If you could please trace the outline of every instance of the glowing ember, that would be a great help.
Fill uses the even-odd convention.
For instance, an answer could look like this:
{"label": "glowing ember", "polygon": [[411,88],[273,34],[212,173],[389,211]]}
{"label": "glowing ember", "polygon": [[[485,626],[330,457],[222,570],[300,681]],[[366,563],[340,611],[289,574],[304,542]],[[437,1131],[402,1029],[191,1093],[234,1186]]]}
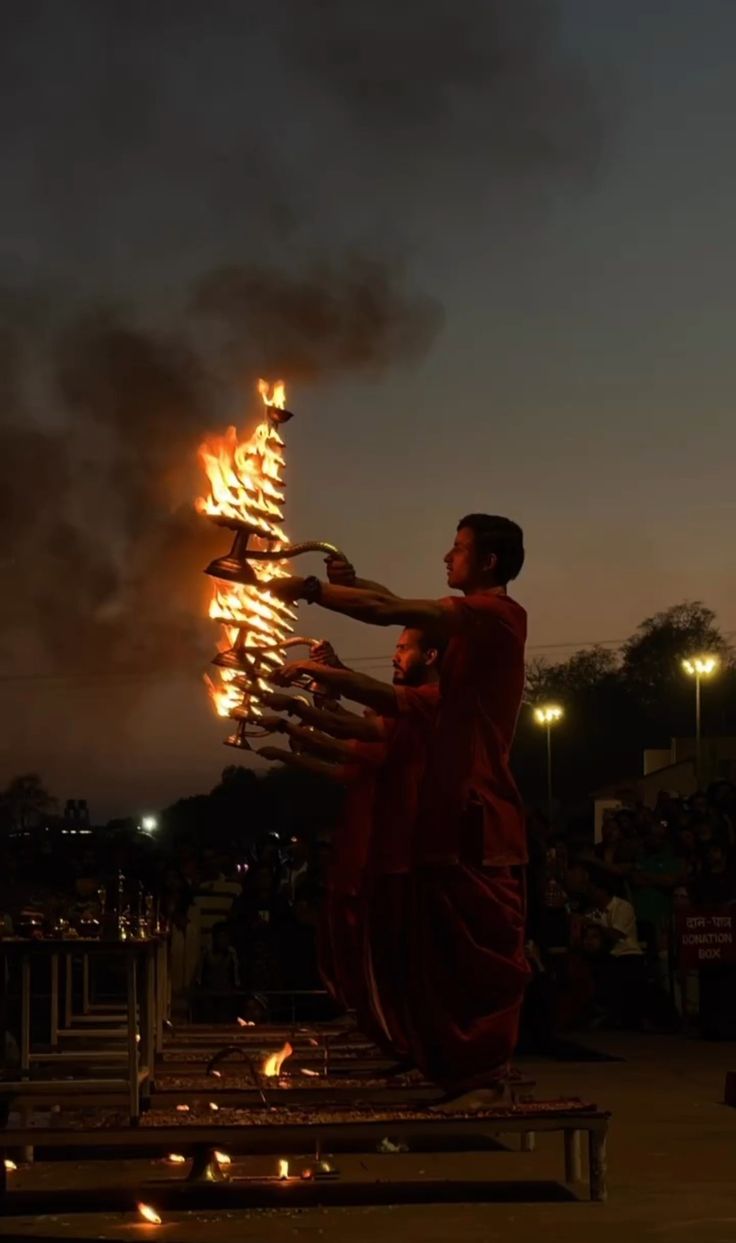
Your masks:
{"label": "glowing ember", "polygon": [[13,1160],[9,1159],[4,1159],[4,1167],[7,1172],[12,1172],[17,1170],[17,1165]]}
{"label": "glowing ember", "polygon": [[216,1103],[210,1100],[209,1105],[209,1109],[214,1112],[217,1112],[219,1109],[219,1105]]}
{"label": "glowing ember", "polygon": [[291,1044],[287,1041],[279,1052],[267,1056],[261,1065],[260,1070],[262,1075],[266,1077],[273,1077],[278,1076],[284,1061],[292,1055],[293,1051]]}
{"label": "glowing ember", "polygon": [[306,1168],[302,1171],[301,1176],[302,1180],[308,1181],[313,1179],[313,1172],[310,1168]]}
{"label": "glowing ember", "polygon": [[248,1027],[255,1027],[255,1022],[250,1020],[246,1020],[240,1017],[238,1017],[236,1021],[239,1026],[243,1028]]}
{"label": "glowing ember", "polygon": [[209,1073],[213,1077],[220,1079],[222,1076],[220,1071],[216,1069],[212,1069]]}
{"label": "glowing ember", "polygon": [[285,1159],[280,1159],[278,1163],[278,1178],[281,1180],[287,1180],[289,1177],[289,1162]]}
{"label": "glowing ember", "polygon": [[136,1207],[141,1217],[148,1223],[156,1225],[162,1224],[162,1219],[153,1207],[144,1203],[138,1202]]}
{"label": "glowing ember", "polygon": [[217,1163],[222,1166],[231,1166],[231,1159],[230,1155],[223,1151],[215,1150],[214,1152],[214,1156]]}
{"label": "glowing ember", "polygon": [[171,1164],[178,1165],[185,1164],[187,1159],[183,1154],[175,1153],[167,1153],[166,1161]]}
{"label": "glowing ember", "polygon": [[300,1068],[300,1074],[309,1077],[319,1077],[319,1072],[313,1070],[308,1068]]}
{"label": "glowing ember", "polygon": [[[236,530],[249,531],[248,544],[251,551],[278,551],[289,541],[279,524],[283,521],[283,443],[269,410],[285,408],[285,386],[282,380],[271,385],[262,379],[257,386],[265,407],[265,416],[248,440],[240,440],[235,427],[228,428],[224,436],[215,436],[200,446],[199,458],[209,481],[210,493],[195,502],[198,512]],[[284,652],[278,648],[291,631],[295,612],[268,591],[268,582],[289,573],[284,560],[250,560],[253,580],[249,585],[215,580],[208,616],[223,624],[224,632],[220,653],[236,647],[246,668],[216,667],[216,675],[204,677],[216,714],[226,718],[241,708],[248,722],[256,725],[261,714],[260,695],[269,689],[268,674],[284,663]]]}
{"label": "glowing ember", "polygon": [[190,1111],[190,1106],[187,1104],[180,1104],[176,1105],[176,1112],[186,1113]]}

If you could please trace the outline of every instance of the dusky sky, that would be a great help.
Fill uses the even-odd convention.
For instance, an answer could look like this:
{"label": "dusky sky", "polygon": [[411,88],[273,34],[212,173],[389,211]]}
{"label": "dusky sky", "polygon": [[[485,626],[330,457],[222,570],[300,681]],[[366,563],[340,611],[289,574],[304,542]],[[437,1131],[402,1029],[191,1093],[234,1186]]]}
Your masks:
{"label": "dusky sky", "polygon": [[[530,612],[530,644],[557,657],[588,641],[624,639],[645,616],[688,597],[711,605],[725,631],[736,631],[736,590],[733,567],[736,354],[731,337],[736,287],[735,6],[728,0],[519,0],[515,5],[429,0],[395,3],[239,3],[7,0],[0,14],[0,140],[4,156],[0,241],[0,518],[3,523],[0,673],[3,725],[0,782],[20,771],[39,771],[58,797],[87,796],[97,818],[154,807],[211,786],[237,754],[225,749],[200,680],[217,629],[198,619],[209,586],[198,570],[223,540],[199,533],[189,505],[201,486],[194,457],[201,434],[234,419],[245,430],[258,414],[251,387],[257,374],[284,370],[296,419],[287,426],[287,530],[294,539],[327,538],[345,547],[361,572],[411,596],[443,593],[442,558],[459,515],[477,509],[512,515],[526,530],[527,564],[515,592]],[[317,615],[344,655],[383,675],[393,634]]]}

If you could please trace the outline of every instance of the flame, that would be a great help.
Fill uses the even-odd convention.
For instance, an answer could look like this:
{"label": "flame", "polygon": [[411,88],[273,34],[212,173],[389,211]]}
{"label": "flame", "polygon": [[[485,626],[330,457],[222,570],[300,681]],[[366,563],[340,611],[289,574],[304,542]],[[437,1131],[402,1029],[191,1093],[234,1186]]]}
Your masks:
{"label": "flame", "polygon": [[4,1167],[7,1172],[12,1172],[17,1170],[17,1165],[13,1160],[5,1158],[4,1163]]}
{"label": "flame", "polygon": [[309,1077],[319,1077],[319,1072],[308,1068],[300,1068],[300,1074]]}
{"label": "flame", "polygon": [[211,1101],[208,1103],[210,1111],[215,1112],[219,1111],[219,1105],[215,1102]]}
{"label": "flame", "polygon": [[166,1161],[171,1164],[178,1165],[185,1164],[187,1159],[183,1154],[175,1153],[167,1153]]}
{"label": "flame", "polygon": [[267,1077],[276,1077],[280,1072],[283,1062],[292,1055],[293,1051],[291,1044],[287,1041],[279,1052],[267,1056],[261,1065],[261,1074]]}
{"label": "flame", "polygon": [[281,410],[285,408],[286,395],[285,384],[283,380],[278,380],[274,382],[269,387],[269,382],[259,378],[258,385],[258,391],[265,405],[269,407],[274,407]]}
{"label": "flame", "polygon": [[[249,438],[240,440],[235,426],[228,427],[224,435],[211,437],[200,446],[199,459],[209,482],[209,496],[197,498],[196,507],[201,514],[250,527],[249,546],[255,551],[277,551],[289,541],[281,526],[284,497],[282,473],[284,467],[283,442],[267,409],[285,407],[286,393],[284,381],[258,380],[258,390],[265,406],[265,416]],[[260,694],[268,689],[268,675],[285,661],[280,645],[291,632],[296,613],[268,590],[268,583],[289,573],[285,560],[256,561],[250,562],[257,583],[251,585],[215,581],[209,608],[210,619],[223,623],[223,639],[218,650],[246,649],[249,667],[243,670],[216,667],[216,673],[204,677],[216,714],[226,718],[242,707],[248,720],[262,716]]]}
{"label": "flame", "polygon": [[175,1108],[177,1112],[186,1113],[190,1111],[190,1106],[187,1104],[177,1104]]}
{"label": "flame", "polygon": [[241,1028],[252,1027],[256,1026],[255,1021],[243,1019],[242,1017],[237,1017],[237,1023]]}
{"label": "flame", "polygon": [[220,1071],[216,1069],[209,1070],[210,1075],[219,1079],[223,1076]]}
{"label": "flame", "polygon": [[289,1177],[289,1161],[285,1159],[280,1159],[278,1163],[278,1178],[281,1180],[287,1180]]}
{"label": "flame", "polygon": [[223,435],[213,437],[199,445],[198,457],[210,484],[210,496],[196,500],[197,511],[208,516],[234,520],[254,527],[268,538],[285,541],[285,537],[277,524],[283,520],[281,509],[284,499],[282,488],[281,471],[285,465],[282,453],[284,443],[271,421],[265,418],[249,439],[240,442],[236,427],[230,425]]}
{"label": "flame", "polygon": [[153,1207],[142,1202],[138,1202],[136,1207],[141,1217],[147,1222],[156,1225],[162,1224],[162,1219]]}
{"label": "flame", "polygon": [[222,1166],[231,1166],[231,1158],[229,1154],[223,1151],[215,1150],[214,1152],[214,1156],[217,1163]]}

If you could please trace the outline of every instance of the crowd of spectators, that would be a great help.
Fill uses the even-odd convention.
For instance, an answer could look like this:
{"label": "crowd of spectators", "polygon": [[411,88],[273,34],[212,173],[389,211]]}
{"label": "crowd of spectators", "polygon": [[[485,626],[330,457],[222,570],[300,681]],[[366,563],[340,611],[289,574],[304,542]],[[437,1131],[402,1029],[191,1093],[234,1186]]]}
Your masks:
{"label": "crowd of spectators", "polygon": [[[736,967],[727,962],[686,974],[679,960],[678,915],[686,909],[721,910],[736,902],[736,786],[721,781],[687,799],[662,791],[653,808],[632,801],[605,812],[597,844],[591,823],[551,826],[542,817],[530,814],[530,849],[528,955],[534,971],[525,1013],[525,1038],[537,1048],[557,1034],[601,1025],[675,1031],[697,1013],[703,1034],[736,1038]],[[282,838],[270,831],[244,849],[220,849],[192,843],[171,850],[136,837],[109,843],[93,836],[76,840],[76,846],[29,841],[13,845],[0,861],[0,933],[30,935],[39,928],[66,936],[115,915],[122,876],[127,911],[142,910],[143,898],[170,930],[171,968],[175,1005],[198,1020],[261,1019],[286,1015],[298,993],[300,1014],[325,1014],[317,961],[317,930],[330,853],[329,841]]]}
{"label": "crowd of spectators", "polygon": [[697,1010],[703,1035],[725,1035],[736,1023],[736,971],[729,963],[701,969],[695,979],[688,979],[680,961],[677,915],[689,909],[718,910],[736,902],[736,786],[723,780],[686,799],[662,790],[654,807],[634,803],[605,811],[598,844],[578,835],[552,834],[537,820],[530,912],[530,952],[538,976],[532,994],[544,992],[552,1029],[578,1028],[597,1024],[671,1030],[681,1025],[689,1007]]}

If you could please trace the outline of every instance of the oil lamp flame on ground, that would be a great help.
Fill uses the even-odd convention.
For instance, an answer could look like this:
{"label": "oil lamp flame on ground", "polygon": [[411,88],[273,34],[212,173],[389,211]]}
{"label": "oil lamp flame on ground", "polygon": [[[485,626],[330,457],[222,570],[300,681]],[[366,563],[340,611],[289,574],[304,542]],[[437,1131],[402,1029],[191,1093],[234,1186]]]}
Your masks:
{"label": "oil lamp flame on ground", "polygon": [[283,1064],[293,1053],[293,1049],[290,1043],[286,1042],[280,1051],[266,1057],[261,1065],[261,1074],[265,1077],[275,1077],[279,1075]]}
{"label": "oil lamp flame on ground", "polygon": [[147,1222],[154,1225],[158,1225],[162,1224],[162,1219],[153,1207],[144,1203],[140,1202],[136,1205],[138,1213]]}
{"label": "oil lamp flame on ground", "polygon": [[278,1163],[278,1178],[283,1181],[289,1180],[289,1162],[285,1159],[280,1159]]}

